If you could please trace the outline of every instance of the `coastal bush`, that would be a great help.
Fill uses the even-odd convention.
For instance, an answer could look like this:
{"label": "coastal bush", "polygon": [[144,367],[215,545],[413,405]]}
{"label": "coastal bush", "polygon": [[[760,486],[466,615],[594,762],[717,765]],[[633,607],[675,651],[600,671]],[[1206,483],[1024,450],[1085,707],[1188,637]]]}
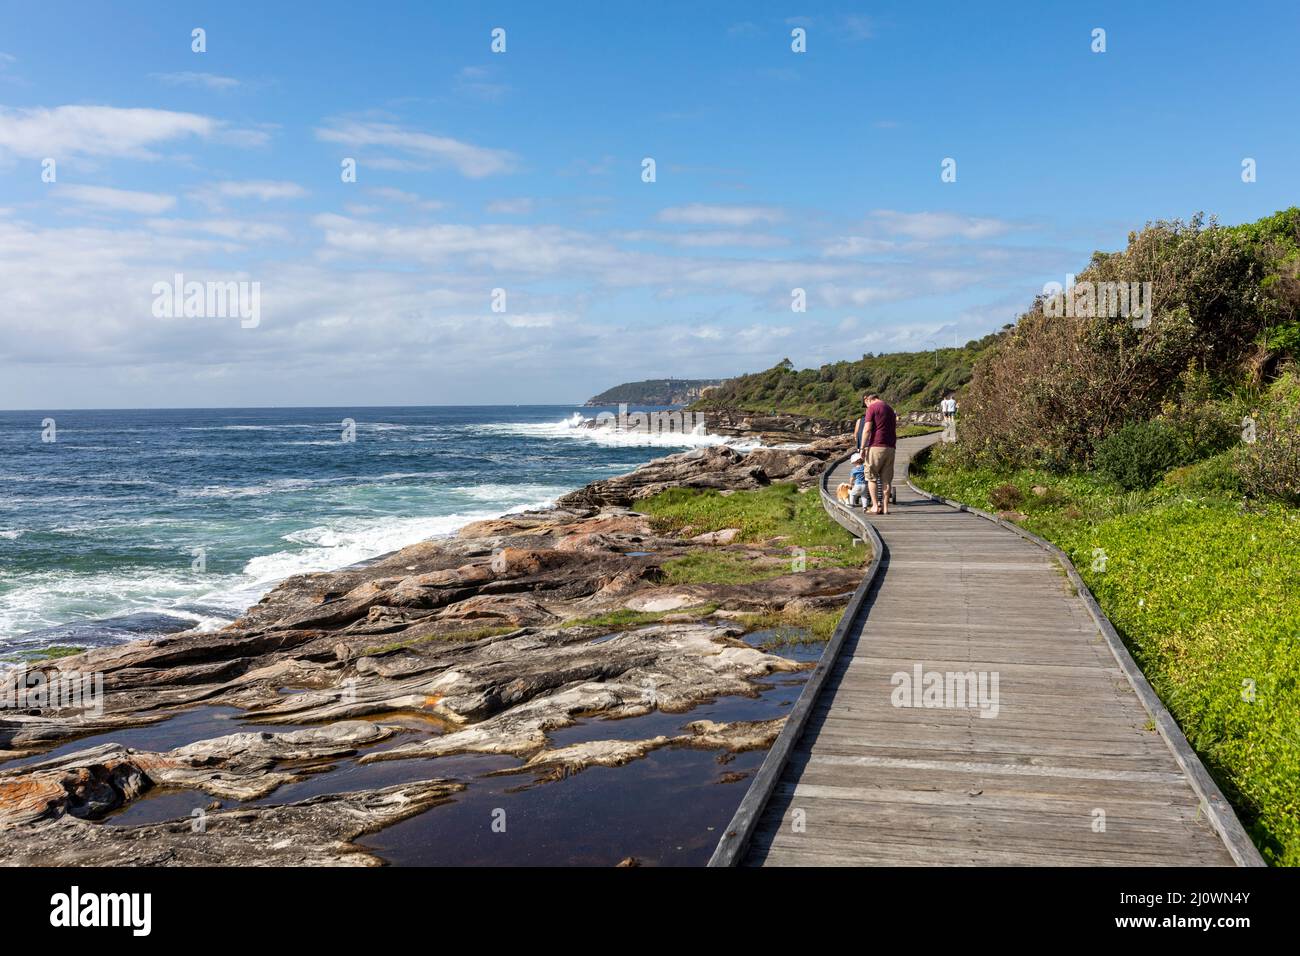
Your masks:
{"label": "coastal bush", "polygon": [[1158,420],[1128,423],[1099,440],[1094,451],[1096,470],[1126,490],[1146,489],[1154,485],[1170,469],[1182,463],[1182,454],[1176,434],[1169,426]]}
{"label": "coastal bush", "polygon": [[1168,426],[1179,447],[1178,459],[1184,464],[1210,457],[1230,448],[1240,442],[1242,409],[1227,386],[1193,364],[1183,371],[1177,390],[1161,405],[1159,420]]}
{"label": "coastal bush", "polygon": [[1164,476],[1162,484],[1189,497],[1239,497],[1243,490],[1236,462],[1237,455],[1235,451],[1227,451],[1195,463],[1173,469]]}
{"label": "coastal bush", "polygon": [[963,403],[961,440],[973,454],[1000,466],[1040,465],[1056,471],[1087,465],[1099,440],[1128,422],[1149,420],[1159,414],[1162,404],[1184,386],[1183,372],[1192,364],[1213,378],[1236,376],[1261,334],[1275,322],[1279,306],[1261,283],[1278,268],[1274,246],[1196,215],[1190,222],[1157,222],[1130,236],[1125,251],[1096,254],[1076,280],[1080,287],[1102,289],[1118,284],[1150,283],[1150,320],[1120,313],[1108,293],[1104,309],[1096,302],[1059,309],[1055,300],[1041,296],[1015,326],[976,366]]}
{"label": "coastal bush", "polygon": [[1023,494],[1017,485],[1007,482],[992,489],[989,493],[989,500],[994,510],[1001,511],[1012,510],[1019,506],[1023,498]]}
{"label": "coastal bush", "polygon": [[1293,371],[1280,378],[1248,423],[1252,427],[1237,459],[1237,471],[1243,486],[1251,496],[1273,499],[1300,506],[1300,375]]}
{"label": "coastal bush", "polygon": [[774,412],[845,421],[861,416],[861,396],[868,390],[878,391],[897,411],[927,410],[936,411],[943,396],[964,386],[970,379],[976,361],[998,340],[999,332],[956,348],[942,348],[931,351],[865,355],[860,360],[835,362],[815,369],[794,370],[788,359],[767,370],[730,379],[690,407],[694,409],[725,408],[764,414]]}
{"label": "coastal bush", "polygon": [[[1208,488],[1232,465],[1233,451],[1171,473],[1160,487],[1129,493],[1093,474],[1055,475],[1040,469],[1003,470],[971,466],[947,448],[937,448],[913,464],[918,485],[932,492],[985,509],[993,509],[992,490],[1005,483],[1053,487],[1058,505],[1030,513],[1022,524],[1065,550],[1130,649],[1141,668],[1239,812],[1268,862],[1300,866],[1300,663],[1300,511],[1276,504],[1244,510],[1221,494],[1199,499],[1184,493],[1191,474],[1201,473]],[[1093,561],[1098,549],[1107,556],[1103,564]]]}

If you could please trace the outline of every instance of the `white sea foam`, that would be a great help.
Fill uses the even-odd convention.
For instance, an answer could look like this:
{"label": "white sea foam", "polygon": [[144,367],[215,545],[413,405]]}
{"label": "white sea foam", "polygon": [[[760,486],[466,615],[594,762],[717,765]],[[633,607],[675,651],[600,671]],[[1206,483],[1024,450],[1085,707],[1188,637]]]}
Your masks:
{"label": "white sea foam", "polygon": [[689,432],[621,430],[611,426],[587,427],[588,420],[579,411],[559,422],[543,423],[500,423],[481,426],[485,432],[522,437],[567,439],[583,441],[606,447],[644,447],[685,448],[724,445],[743,451],[761,447],[761,442],[706,433],[701,427]]}
{"label": "white sea foam", "polygon": [[253,558],[244,567],[244,574],[254,587],[266,588],[292,575],[333,570],[375,557],[423,540],[451,535],[466,524],[510,513],[549,506],[553,496],[537,500],[520,502],[516,495],[516,504],[510,508],[462,512],[439,516],[413,517],[392,516],[372,519],[346,519],[328,526],[322,525],[296,531],[284,536],[285,541],[300,546]]}
{"label": "white sea foam", "polygon": [[11,644],[15,635],[43,628],[96,621],[105,617],[104,608],[113,607],[112,616],[151,611],[176,616],[187,616],[173,607],[192,599],[198,583],[221,592],[227,577],[214,575],[210,580],[196,581],[196,575],[179,571],[171,572],[131,570],[71,574],[61,571],[25,574],[4,590],[0,604],[0,646]]}

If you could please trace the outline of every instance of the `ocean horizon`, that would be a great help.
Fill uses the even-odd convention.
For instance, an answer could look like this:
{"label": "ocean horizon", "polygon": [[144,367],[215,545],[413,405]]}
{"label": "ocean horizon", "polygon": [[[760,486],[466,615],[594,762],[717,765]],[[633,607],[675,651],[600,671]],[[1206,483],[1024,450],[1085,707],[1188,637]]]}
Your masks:
{"label": "ocean horizon", "polygon": [[194,628],[213,631],[229,623],[279,582],[292,575],[342,568],[429,538],[451,535],[469,522],[552,505],[556,498],[593,480],[628,471],[657,456],[726,440],[702,433],[644,434],[582,428],[583,422],[618,406],[508,405],[316,406],[0,411],[0,658],[57,646],[91,647]]}

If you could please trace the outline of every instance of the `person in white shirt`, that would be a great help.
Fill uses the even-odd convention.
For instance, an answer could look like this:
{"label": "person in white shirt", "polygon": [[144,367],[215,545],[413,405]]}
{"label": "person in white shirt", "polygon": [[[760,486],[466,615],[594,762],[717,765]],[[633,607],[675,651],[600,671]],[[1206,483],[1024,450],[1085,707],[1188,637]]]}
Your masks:
{"label": "person in white shirt", "polygon": [[941,409],[945,423],[951,422],[954,419],[957,406],[956,399],[950,395],[941,400]]}

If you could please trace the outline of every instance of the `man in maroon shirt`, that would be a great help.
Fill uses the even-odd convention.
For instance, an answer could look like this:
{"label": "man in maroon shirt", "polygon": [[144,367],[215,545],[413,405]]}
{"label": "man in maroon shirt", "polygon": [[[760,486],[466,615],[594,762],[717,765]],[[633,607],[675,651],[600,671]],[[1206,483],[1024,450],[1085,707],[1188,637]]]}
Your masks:
{"label": "man in maroon shirt", "polygon": [[[858,448],[863,451],[867,466],[867,487],[871,500],[871,514],[888,514],[888,505],[893,477],[896,448],[896,412],[875,393],[869,393],[864,398],[864,415],[855,430],[855,437]],[[876,483],[878,477],[882,486],[879,501],[877,496]]]}

